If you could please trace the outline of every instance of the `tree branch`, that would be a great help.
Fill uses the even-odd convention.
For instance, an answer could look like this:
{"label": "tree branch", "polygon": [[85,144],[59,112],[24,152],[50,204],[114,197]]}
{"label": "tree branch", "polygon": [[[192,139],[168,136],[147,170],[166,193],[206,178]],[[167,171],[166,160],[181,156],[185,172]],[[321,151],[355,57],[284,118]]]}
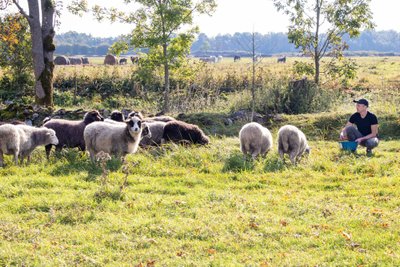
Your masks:
{"label": "tree branch", "polygon": [[15,5],[16,5],[19,10],[19,11],[29,22],[31,19],[29,16],[18,3],[18,1],[16,0],[12,0]]}

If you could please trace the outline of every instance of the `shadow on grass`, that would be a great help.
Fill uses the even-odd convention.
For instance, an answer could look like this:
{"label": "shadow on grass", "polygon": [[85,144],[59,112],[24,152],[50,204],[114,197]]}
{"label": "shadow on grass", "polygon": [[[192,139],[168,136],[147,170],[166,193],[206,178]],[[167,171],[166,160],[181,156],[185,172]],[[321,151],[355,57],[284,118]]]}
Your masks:
{"label": "shadow on grass", "polygon": [[225,163],[222,169],[222,172],[238,172],[245,171],[254,170],[255,165],[254,161],[250,158],[248,157],[244,158],[243,154],[241,154],[237,153],[232,155],[228,158],[225,161]]}
{"label": "shadow on grass", "polygon": [[[50,160],[55,162],[62,161],[62,164],[56,164],[56,166],[49,175],[56,176],[64,176],[76,173],[83,172],[87,172],[88,174],[84,181],[94,181],[99,176],[103,173],[103,171],[99,163],[93,163],[86,155],[76,150],[66,150],[56,155],[56,159]],[[118,158],[112,157],[106,164],[106,170],[111,171],[116,171],[122,167],[122,161]]]}

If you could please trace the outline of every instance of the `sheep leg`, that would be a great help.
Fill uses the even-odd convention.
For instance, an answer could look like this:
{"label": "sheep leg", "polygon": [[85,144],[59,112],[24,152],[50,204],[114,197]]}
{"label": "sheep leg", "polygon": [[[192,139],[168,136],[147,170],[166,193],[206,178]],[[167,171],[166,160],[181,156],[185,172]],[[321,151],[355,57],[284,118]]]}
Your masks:
{"label": "sheep leg", "polygon": [[3,167],[3,159],[4,161],[3,157],[3,153],[4,152],[0,151],[0,167]]}
{"label": "sheep leg", "polygon": [[46,156],[49,161],[50,154],[52,147],[51,143],[50,145],[47,145],[45,146]]}
{"label": "sheep leg", "polygon": [[18,154],[19,154],[17,150],[15,150],[14,153],[14,159],[15,165],[19,166],[18,165]]}
{"label": "sheep leg", "polygon": [[260,153],[261,152],[259,148],[254,150],[253,150],[252,154],[252,158],[255,160]]}
{"label": "sheep leg", "polygon": [[291,161],[293,165],[297,165],[296,164],[297,151],[291,151],[289,155],[290,159],[290,161]]}

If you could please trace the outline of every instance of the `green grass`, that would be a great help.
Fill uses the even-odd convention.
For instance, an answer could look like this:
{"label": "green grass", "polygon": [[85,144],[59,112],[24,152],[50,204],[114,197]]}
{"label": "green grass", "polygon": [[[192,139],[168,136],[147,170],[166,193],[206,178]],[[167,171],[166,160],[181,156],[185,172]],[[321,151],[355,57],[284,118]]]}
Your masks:
{"label": "green grass", "polygon": [[312,153],[296,166],[279,161],[275,146],[266,158],[255,161],[245,160],[240,152],[238,138],[214,138],[208,147],[186,147],[170,145],[129,155],[124,164],[115,158],[104,167],[90,163],[88,157],[73,150],[66,151],[59,157],[46,162],[43,149],[35,150],[30,166],[13,167],[10,156],[6,158],[7,167],[0,170],[0,266],[57,266],[61,265],[104,266],[133,266],[140,263],[146,264],[155,261],[155,266],[399,266],[400,192],[400,143],[396,141],[382,141],[372,157],[366,157],[363,148],[355,154],[341,152],[336,142],[311,141]]}

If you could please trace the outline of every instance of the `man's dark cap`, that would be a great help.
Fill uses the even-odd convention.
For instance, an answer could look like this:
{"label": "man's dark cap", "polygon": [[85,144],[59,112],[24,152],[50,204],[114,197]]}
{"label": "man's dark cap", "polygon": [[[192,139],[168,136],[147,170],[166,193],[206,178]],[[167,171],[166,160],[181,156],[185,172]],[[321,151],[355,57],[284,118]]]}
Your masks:
{"label": "man's dark cap", "polygon": [[365,99],[361,99],[357,100],[353,100],[354,103],[362,104],[368,107],[369,105],[368,101]]}

